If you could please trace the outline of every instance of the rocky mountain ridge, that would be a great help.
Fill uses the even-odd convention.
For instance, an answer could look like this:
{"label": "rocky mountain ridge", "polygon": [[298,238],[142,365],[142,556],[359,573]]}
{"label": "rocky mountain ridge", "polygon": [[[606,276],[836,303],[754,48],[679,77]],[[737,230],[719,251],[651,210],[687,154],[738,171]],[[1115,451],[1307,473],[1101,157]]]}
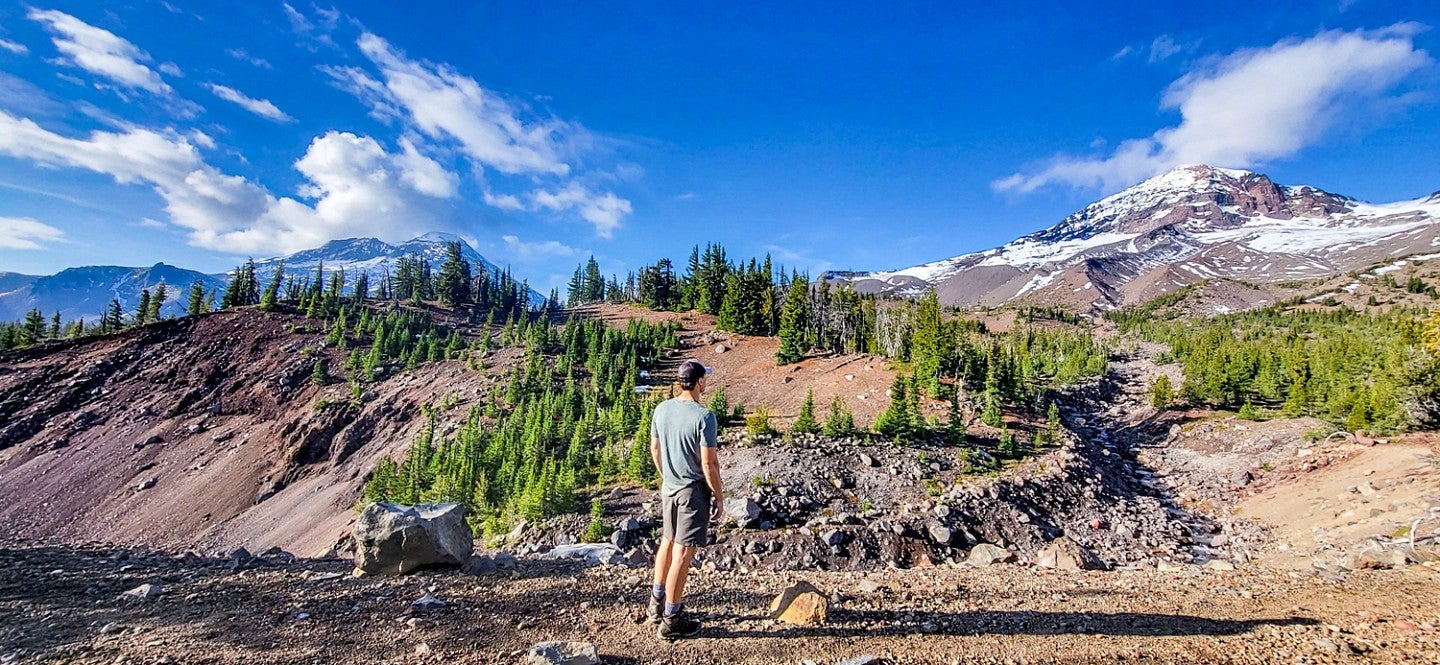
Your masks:
{"label": "rocky mountain ridge", "polygon": [[[197,280],[209,291],[222,292],[232,277],[229,273],[208,274],[161,263],[148,267],[90,266],[68,268],[54,275],[37,276],[0,272],[0,320],[20,320],[31,308],[38,308],[48,316],[57,311],[66,322],[82,318],[88,321],[96,321],[112,299],[118,300],[127,315],[135,308],[143,289],[153,290],[162,282],[166,284],[170,295],[162,314],[179,316],[186,312],[186,291]],[[403,257],[411,256],[426,259],[436,273],[446,257],[446,243],[460,241],[462,254],[475,271],[495,272],[502,270],[458,236],[441,233],[429,233],[395,245],[375,238],[352,238],[332,241],[318,248],[256,261],[257,277],[263,285],[282,260],[287,274],[299,276],[311,275],[322,265],[326,275],[344,269],[348,288],[363,273],[368,275],[372,290],[384,274],[393,274],[396,262]],[[545,297],[533,288],[530,293],[531,303],[541,303]]]}
{"label": "rocky mountain ridge", "polygon": [[1106,308],[1141,302],[1198,281],[1224,279],[1271,283],[1326,277],[1392,258],[1411,256],[1421,260],[1440,256],[1440,195],[1389,204],[1370,204],[1308,186],[1284,186],[1259,173],[1197,165],[1180,167],[1090,205],[1049,228],[997,248],[895,271],[828,273],[828,280],[851,284],[860,291],[911,297],[934,287],[943,303],[958,305],[999,305],[1015,301]]}

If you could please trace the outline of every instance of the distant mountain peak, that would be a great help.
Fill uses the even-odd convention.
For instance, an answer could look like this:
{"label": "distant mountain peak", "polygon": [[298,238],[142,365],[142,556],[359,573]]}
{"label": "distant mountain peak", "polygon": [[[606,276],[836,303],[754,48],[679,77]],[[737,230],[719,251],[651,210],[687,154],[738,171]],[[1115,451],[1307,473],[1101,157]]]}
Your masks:
{"label": "distant mountain peak", "polygon": [[1263,173],[1198,164],[1179,166],[1091,204],[1051,227],[995,248],[894,271],[826,275],[852,283],[858,290],[911,296],[935,287],[946,305],[997,305],[1020,299],[1114,305],[1140,300],[1195,281],[1218,278],[1276,282],[1330,275],[1392,256],[1429,252],[1440,245],[1440,191],[1426,200],[1373,205],[1308,186],[1279,186]]}
{"label": "distant mountain peak", "polygon": [[458,236],[453,234],[444,232],[432,231],[417,237],[403,244],[407,244],[421,242],[441,242],[446,243],[459,242],[465,245],[469,245],[465,240]]}

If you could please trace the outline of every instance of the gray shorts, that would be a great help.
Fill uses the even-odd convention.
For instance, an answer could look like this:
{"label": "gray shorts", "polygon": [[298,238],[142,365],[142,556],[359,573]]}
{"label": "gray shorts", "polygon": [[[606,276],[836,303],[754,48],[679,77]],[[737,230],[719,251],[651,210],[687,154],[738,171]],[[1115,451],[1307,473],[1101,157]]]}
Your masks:
{"label": "gray shorts", "polygon": [[709,544],[708,535],[712,497],[708,485],[696,484],[682,489],[672,496],[663,496],[661,509],[662,515],[662,537],[684,546],[704,547]]}

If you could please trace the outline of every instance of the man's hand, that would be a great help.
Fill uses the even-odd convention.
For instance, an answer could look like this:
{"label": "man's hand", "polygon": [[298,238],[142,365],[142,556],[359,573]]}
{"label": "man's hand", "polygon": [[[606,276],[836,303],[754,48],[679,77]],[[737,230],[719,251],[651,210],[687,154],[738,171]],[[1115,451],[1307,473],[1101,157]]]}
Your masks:
{"label": "man's hand", "polygon": [[713,497],[711,511],[711,517],[713,522],[717,522],[724,517],[724,496],[717,494]]}

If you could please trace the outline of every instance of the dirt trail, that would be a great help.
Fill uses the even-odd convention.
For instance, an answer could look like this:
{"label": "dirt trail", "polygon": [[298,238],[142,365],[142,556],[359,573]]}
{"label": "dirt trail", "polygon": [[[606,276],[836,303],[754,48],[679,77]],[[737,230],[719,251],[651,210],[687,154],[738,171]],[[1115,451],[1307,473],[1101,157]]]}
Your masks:
{"label": "dirt trail", "polygon": [[[0,658],[10,663],[519,663],[530,644],[556,638],[596,643],[607,663],[831,663],[868,653],[895,663],[1102,663],[1433,662],[1440,651],[1434,573],[1428,569],[1358,573],[1343,583],[1266,571],[1134,571],[1055,574],[1027,567],[940,568],[852,573],[696,573],[688,603],[709,625],[699,638],[670,646],[636,621],[648,587],[642,570],[532,562],[490,578],[439,572],[396,579],[351,579],[348,561],[317,561],[245,571],[183,563],[163,556],[93,550],[0,550]],[[763,612],[772,592],[796,578],[810,581],[833,596],[830,625],[820,628],[787,627],[767,621]],[[160,583],[163,593],[145,604],[122,600],[117,595],[142,583]],[[409,604],[429,591],[448,604],[436,612],[414,612]]]}

